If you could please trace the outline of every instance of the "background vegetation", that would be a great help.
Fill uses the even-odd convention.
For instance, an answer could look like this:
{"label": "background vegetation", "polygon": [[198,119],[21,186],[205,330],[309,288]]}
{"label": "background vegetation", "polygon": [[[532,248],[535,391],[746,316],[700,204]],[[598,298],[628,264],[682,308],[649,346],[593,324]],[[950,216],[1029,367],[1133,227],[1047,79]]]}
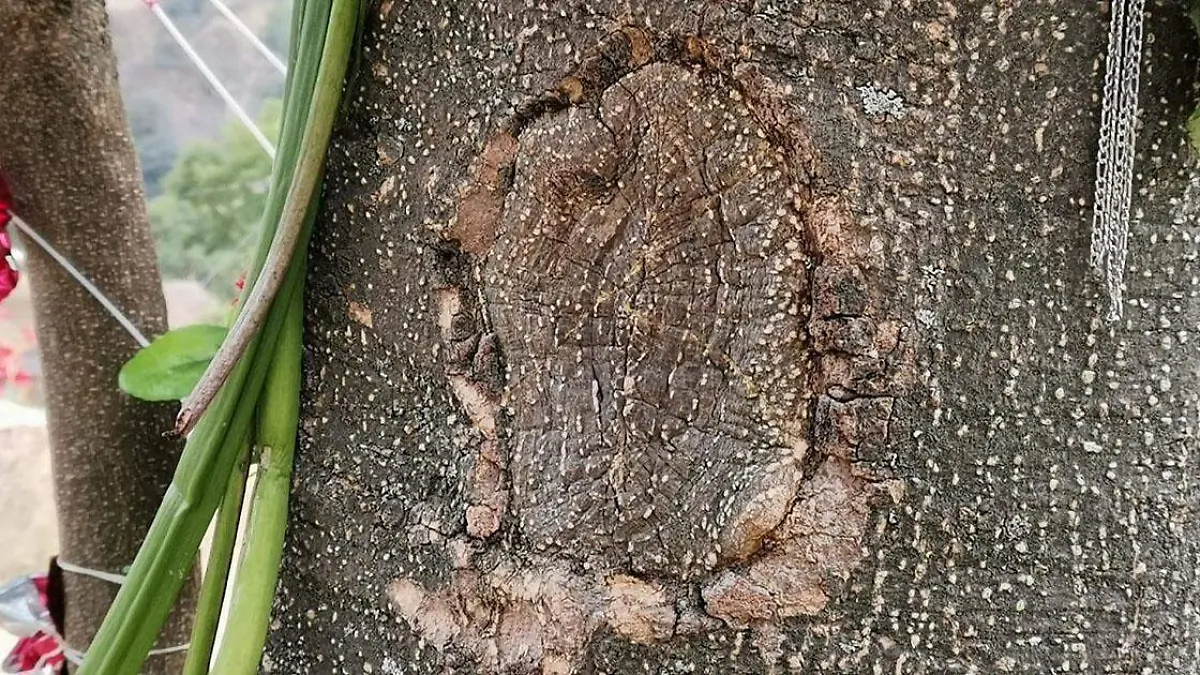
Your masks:
{"label": "background vegetation", "polygon": [[[194,279],[222,300],[232,298],[249,248],[254,244],[251,234],[265,200],[270,161],[247,132],[234,120],[221,100],[139,0],[116,0],[109,3],[110,20],[118,56],[122,90],[145,185],[162,274],[168,279]],[[162,7],[233,94],[272,139],[277,132],[283,79],[206,0],[163,0]],[[285,0],[226,0],[226,4],[279,56],[287,52],[289,3]]]}

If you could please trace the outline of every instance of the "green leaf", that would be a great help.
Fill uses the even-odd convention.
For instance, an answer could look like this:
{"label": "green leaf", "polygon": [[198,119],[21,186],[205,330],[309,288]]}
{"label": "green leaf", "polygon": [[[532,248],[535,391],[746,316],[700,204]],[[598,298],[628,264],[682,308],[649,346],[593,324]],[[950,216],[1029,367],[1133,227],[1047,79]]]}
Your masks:
{"label": "green leaf", "polygon": [[226,326],[199,324],[170,331],[155,340],[148,346],[142,349],[123,366],[119,374],[118,382],[120,389],[137,398],[150,401],[162,401],[181,400],[190,393],[217,351],[227,332]]}
{"label": "green leaf", "polygon": [[1186,126],[1188,138],[1190,144],[1194,151],[1200,154],[1200,106],[1188,118]]}

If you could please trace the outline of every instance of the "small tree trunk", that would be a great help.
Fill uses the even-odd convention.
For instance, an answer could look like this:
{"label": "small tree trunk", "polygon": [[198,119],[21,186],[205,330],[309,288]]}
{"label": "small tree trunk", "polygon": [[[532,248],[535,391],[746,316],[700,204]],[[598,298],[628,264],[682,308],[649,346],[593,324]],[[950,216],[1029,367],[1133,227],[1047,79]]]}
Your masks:
{"label": "small tree trunk", "polygon": [[[0,64],[0,166],[13,185],[18,213],[69,258],[150,337],[166,331],[166,313],[135,155],[124,117],[103,2],[99,0],[14,0],[0,3]],[[96,302],[36,246],[29,245],[28,273],[34,292],[37,330],[43,363],[63,560],[88,567],[117,573],[132,562],[172,474],[181,444],[163,435],[171,427],[175,406],[136,401],[117,390],[117,372],[138,346]],[[66,638],[74,648],[87,647],[118,588],[104,581],[67,574]],[[188,590],[160,645],[184,644],[192,595]],[[151,658],[144,673],[177,673],[183,660],[177,656]]]}

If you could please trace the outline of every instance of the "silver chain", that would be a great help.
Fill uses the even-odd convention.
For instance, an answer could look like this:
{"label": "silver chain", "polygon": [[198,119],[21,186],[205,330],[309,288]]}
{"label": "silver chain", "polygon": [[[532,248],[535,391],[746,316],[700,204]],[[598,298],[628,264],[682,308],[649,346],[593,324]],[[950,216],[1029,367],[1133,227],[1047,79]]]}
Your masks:
{"label": "silver chain", "polygon": [[1108,320],[1117,320],[1123,313],[1123,277],[1126,261],[1136,143],[1136,126],[1143,34],[1145,0],[1112,0],[1110,26],[1105,71],[1100,143],[1097,158],[1093,221],[1090,257],[1091,266],[1103,274],[1110,301]]}

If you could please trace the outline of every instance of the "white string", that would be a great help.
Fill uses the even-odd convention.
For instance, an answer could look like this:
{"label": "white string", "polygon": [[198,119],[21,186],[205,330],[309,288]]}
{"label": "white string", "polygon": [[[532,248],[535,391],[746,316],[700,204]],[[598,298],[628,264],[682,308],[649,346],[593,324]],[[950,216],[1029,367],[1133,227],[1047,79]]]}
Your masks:
{"label": "white string", "polygon": [[230,21],[243,36],[250,41],[259,53],[263,56],[282,74],[286,75],[286,66],[270,49],[266,44],[262,42],[252,30],[234,14],[230,8],[221,0],[210,0],[210,2],[226,19]]}
{"label": "white string", "polygon": [[[60,651],[66,659],[74,665],[78,666],[82,665],[86,657],[86,652],[70,646],[65,640],[65,638],[56,631],[51,630],[49,634],[53,636],[58,642]],[[190,648],[190,642],[163,648],[151,649],[146,656],[156,656],[173,654],[185,651]]]}
{"label": "white string", "polygon": [[[59,641],[60,649],[66,659],[75,665],[81,665],[86,657],[86,652],[79,650],[68,645],[62,637],[56,631],[51,633],[55,639]],[[156,656],[173,654],[185,651],[190,648],[190,642],[169,647],[153,649],[147,652],[147,656]]]}
{"label": "white string", "polygon": [[[40,657],[32,670],[23,671],[17,675],[42,675],[41,670],[45,667],[49,660],[61,654],[66,660],[75,665],[82,665],[87,653],[70,646],[64,637],[52,626],[44,626],[41,632],[53,638],[57,645],[56,649]],[[78,574],[98,579],[119,585],[125,582],[126,576],[106,572],[76,565],[66,562],[59,557],[56,561],[57,566],[64,571]],[[190,642],[168,647],[152,649],[148,652],[148,656],[168,655],[185,651],[190,648]]]}
{"label": "white string", "polygon": [[10,211],[11,221],[21,232],[25,236],[34,242],[49,256],[57,263],[103,306],[106,311],[126,330],[141,347],[147,346],[149,342],[141,332],[112,301],[107,298],[81,271],[59,252],[22,219]]}
{"label": "white string", "polygon": [[1103,274],[1110,301],[1108,320],[1118,320],[1123,314],[1123,278],[1127,255],[1136,144],[1137,113],[1143,33],[1145,0],[1112,0],[1105,71],[1100,143],[1097,158],[1093,221],[1091,239],[1090,264]]}
{"label": "white string", "polygon": [[185,651],[190,648],[190,642],[169,647],[153,649],[148,652],[148,656],[167,655]]}
{"label": "white string", "polygon": [[101,580],[118,585],[123,585],[126,580],[126,576],[121,574],[113,573],[77,565],[64,561],[59,557],[56,561],[59,568],[64,571]]}
{"label": "white string", "polygon": [[158,19],[174,40],[185,53],[238,119],[247,129],[267,155],[273,160],[275,156],[275,147],[257,126],[253,120],[237,102],[178,29],[156,0],[144,0],[144,3]]}
{"label": "white string", "polygon": [[[58,557],[55,561],[58,567],[64,571],[101,580],[118,585],[122,585],[126,582],[127,576],[73,564]],[[78,650],[69,647],[61,636],[55,634],[67,658],[77,664],[81,662],[84,653]],[[189,648],[190,642],[185,644],[151,650],[148,655],[164,655],[184,651]],[[72,658],[72,654],[77,655],[78,659]]]}

